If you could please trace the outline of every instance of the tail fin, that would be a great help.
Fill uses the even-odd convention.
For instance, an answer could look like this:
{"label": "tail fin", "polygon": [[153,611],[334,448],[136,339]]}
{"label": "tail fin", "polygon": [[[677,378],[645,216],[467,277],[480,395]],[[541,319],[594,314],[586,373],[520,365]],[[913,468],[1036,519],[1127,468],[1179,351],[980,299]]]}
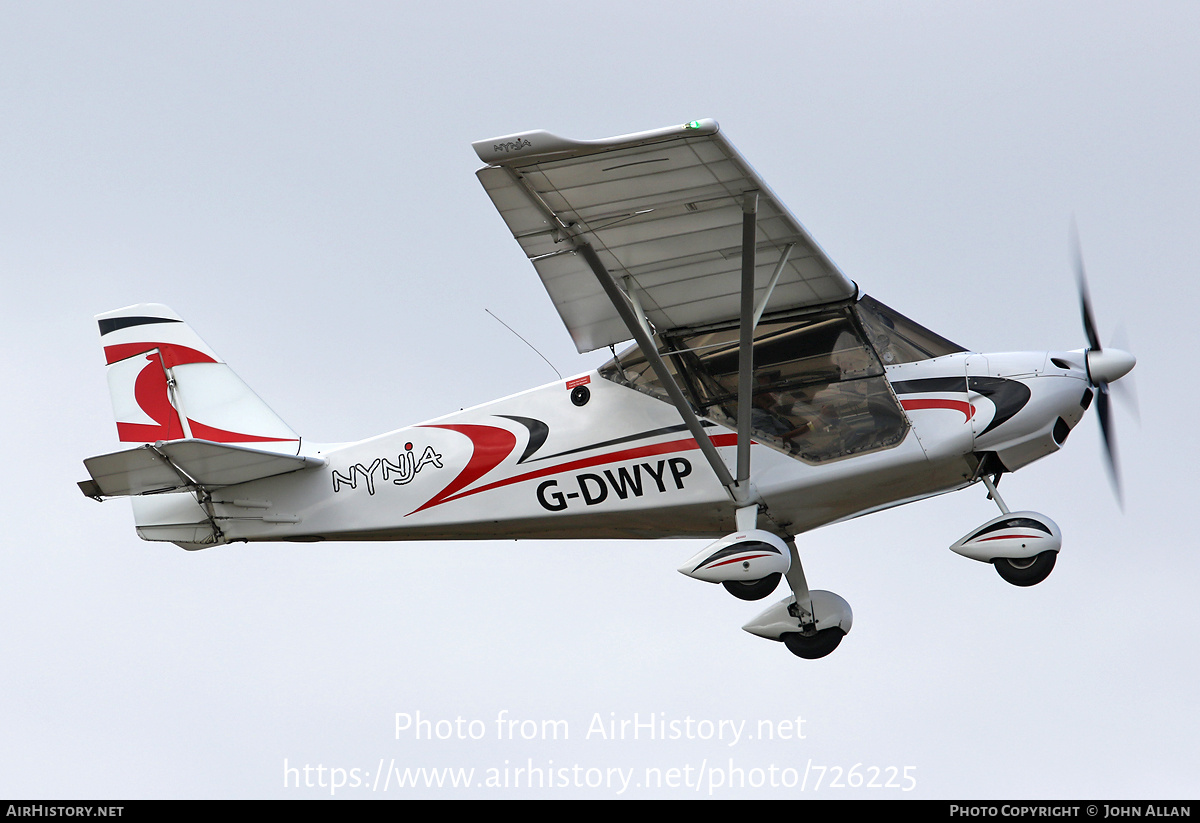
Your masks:
{"label": "tail fin", "polygon": [[107,366],[107,377],[120,441],[130,443],[148,443],[190,438],[225,443],[253,444],[255,448],[297,455],[301,439],[170,308],[157,304],[140,304],[97,315]]}

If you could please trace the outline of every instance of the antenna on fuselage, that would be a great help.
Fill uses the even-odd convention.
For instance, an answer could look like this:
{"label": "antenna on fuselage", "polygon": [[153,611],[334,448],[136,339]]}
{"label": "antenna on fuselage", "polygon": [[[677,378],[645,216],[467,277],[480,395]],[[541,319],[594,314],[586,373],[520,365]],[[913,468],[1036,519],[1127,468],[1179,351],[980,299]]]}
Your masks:
{"label": "antenna on fuselage", "polygon": [[488,309],[484,308],[486,312],[528,346],[544,360],[557,375],[560,380],[563,377],[556,367],[538,350],[528,341]]}

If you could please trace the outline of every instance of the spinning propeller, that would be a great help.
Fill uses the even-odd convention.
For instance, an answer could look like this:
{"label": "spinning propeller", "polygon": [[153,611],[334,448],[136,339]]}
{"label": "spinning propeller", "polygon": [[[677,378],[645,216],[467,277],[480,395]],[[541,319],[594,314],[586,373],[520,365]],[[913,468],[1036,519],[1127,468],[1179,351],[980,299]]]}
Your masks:
{"label": "spinning propeller", "polygon": [[1110,479],[1119,504],[1123,505],[1121,484],[1110,400],[1110,385],[1129,373],[1136,363],[1136,358],[1127,351],[1110,346],[1106,349],[1102,347],[1093,314],[1078,234],[1073,225],[1074,255],[1083,326],[1089,344],[1085,354],[1088,377],[1097,392],[1096,400]]}

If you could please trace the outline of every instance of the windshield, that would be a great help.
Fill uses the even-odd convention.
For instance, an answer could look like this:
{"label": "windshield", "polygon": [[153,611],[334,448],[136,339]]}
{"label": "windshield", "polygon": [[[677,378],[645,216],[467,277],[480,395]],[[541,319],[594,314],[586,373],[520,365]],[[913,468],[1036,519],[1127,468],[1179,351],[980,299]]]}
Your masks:
{"label": "windshield", "polygon": [[870,340],[883,362],[887,365],[931,359],[948,354],[967,351],[960,346],[932,332],[869,296],[864,296],[858,304],[858,312]]}

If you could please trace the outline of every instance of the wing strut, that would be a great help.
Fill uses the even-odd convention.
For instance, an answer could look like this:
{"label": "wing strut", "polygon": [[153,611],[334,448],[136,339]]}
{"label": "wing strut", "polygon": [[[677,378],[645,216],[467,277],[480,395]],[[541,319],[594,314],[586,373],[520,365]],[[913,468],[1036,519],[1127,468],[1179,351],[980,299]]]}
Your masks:
{"label": "wing strut", "polygon": [[[758,191],[745,192],[742,199],[743,221],[742,227],[739,361],[736,478],[732,476],[702,427],[695,413],[659,355],[640,305],[632,278],[626,278],[628,293],[622,291],[588,242],[575,237],[574,245],[591,269],[627,328],[638,344],[720,481],[740,508],[749,510],[738,518],[750,522],[749,514],[756,512],[748,493],[749,489],[754,366],[753,349],[754,330],[774,283],[770,284],[757,310],[754,300],[757,230]],[[784,249],[772,281],[777,279],[791,249],[790,245]]]}
{"label": "wing strut", "polygon": [[[663,361],[652,338],[644,325],[645,321],[636,315],[630,303],[589,243],[579,238],[573,238],[573,245],[593,272],[620,317],[648,360],[654,372],[665,389],[719,480],[728,490],[735,503],[744,508],[749,502],[746,486],[735,481],[681,390]],[[739,432],[739,451],[742,438]]]}
{"label": "wing strut", "polygon": [[784,270],[791,252],[796,245],[795,243],[789,243],[784,246],[781,256],[760,300],[754,311],[752,326],[756,328],[770,298]]}
{"label": "wing strut", "polygon": [[183,485],[193,492],[197,501],[205,513],[206,518],[213,533],[213,540],[218,543],[224,542],[223,533],[218,524],[210,490],[196,478],[187,471],[162,448],[160,444],[146,444],[146,448],[156,457],[160,460],[179,478]]}
{"label": "wing strut", "polygon": [[753,335],[755,254],[757,223],[758,191],[750,191],[743,195],[742,267],[741,275],[740,326],[737,434],[737,485],[744,489],[748,484],[750,473],[750,432],[752,416],[754,359],[753,354]]}

